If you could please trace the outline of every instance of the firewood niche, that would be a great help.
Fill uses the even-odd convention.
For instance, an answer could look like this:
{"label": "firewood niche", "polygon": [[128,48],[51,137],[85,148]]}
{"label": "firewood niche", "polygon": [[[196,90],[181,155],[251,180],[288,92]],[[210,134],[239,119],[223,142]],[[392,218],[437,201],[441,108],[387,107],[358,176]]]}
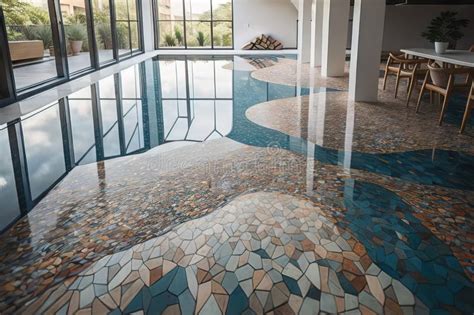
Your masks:
{"label": "firewood niche", "polygon": [[258,37],[254,40],[250,42],[242,47],[243,50],[279,50],[283,49],[283,47],[282,43],[275,39],[270,36],[269,36],[262,34],[262,35]]}

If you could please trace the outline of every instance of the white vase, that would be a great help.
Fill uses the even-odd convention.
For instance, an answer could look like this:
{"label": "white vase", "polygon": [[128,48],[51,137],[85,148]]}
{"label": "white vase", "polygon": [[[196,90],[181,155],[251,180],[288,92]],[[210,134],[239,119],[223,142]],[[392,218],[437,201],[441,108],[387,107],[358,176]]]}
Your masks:
{"label": "white vase", "polygon": [[447,49],[449,45],[449,43],[447,42],[435,42],[435,52],[438,54],[442,54],[446,53]]}

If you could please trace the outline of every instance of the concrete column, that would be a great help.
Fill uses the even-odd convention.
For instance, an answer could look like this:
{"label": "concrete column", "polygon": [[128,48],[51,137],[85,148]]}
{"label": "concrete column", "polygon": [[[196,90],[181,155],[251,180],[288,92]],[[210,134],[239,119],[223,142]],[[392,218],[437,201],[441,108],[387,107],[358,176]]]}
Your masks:
{"label": "concrete column", "polygon": [[350,1],[346,0],[324,0],[323,13],[322,59],[322,66],[321,70],[322,76],[329,77],[344,76],[344,70],[346,50],[348,34],[348,25],[350,5]]}
{"label": "concrete column", "polygon": [[324,0],[314,0],[312,4],[311,33],[311,58],[310,62],[312,67],[321,67],[322,47],[323,25]]}
{"label": "concrete column", "polygon": [[352,38],[351,57],[349,87],[349,98],[356,101],[367,101],[372,102],[377,101],[378,93],[379,72],[383,39],[386,1],[370,0],[356,0],[354,6],[353,31]]}
{"label": "concrete column", "polygon": [[152,51],[155,49],[154,40],[154,32],[153,11],[152,0],[142,0],[144,1],[139,1],[142,11],[143,36],[144,48],[143,46],[144,51]]}
{"label": "concrete column", "polygon": [[311,18],[312,4],[312,0],[299,0],[298,5],[298,61],[301,63],[309,63],[311,58]]}

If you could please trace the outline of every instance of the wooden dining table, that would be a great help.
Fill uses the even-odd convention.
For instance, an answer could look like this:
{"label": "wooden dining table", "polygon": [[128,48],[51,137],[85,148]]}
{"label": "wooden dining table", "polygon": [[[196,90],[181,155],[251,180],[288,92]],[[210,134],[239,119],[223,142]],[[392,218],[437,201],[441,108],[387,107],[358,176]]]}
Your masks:
{"label": "wooden dining table", "polygon": [[437,54],[434,49],[422,48],[412,48],[410,49],[401,49],[401,52],[411,56],[415,56],[419,57],[433,60],[448,64],[474,68],[474,53],[467,50],[447,50],[447,52],[443,54]]}

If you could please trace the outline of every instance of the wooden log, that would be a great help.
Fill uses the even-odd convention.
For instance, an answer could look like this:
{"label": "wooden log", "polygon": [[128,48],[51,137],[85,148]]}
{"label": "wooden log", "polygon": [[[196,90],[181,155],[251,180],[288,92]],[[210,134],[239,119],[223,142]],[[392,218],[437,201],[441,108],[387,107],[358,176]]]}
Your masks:
{"label": "wooden log", "polygon": [[270,36],[268,36],[264,34],[261,35],[257,37],[252,41],[243,46],[242,49],[247,50],[279,50],[283,49],[283,47],[282,43]]}

